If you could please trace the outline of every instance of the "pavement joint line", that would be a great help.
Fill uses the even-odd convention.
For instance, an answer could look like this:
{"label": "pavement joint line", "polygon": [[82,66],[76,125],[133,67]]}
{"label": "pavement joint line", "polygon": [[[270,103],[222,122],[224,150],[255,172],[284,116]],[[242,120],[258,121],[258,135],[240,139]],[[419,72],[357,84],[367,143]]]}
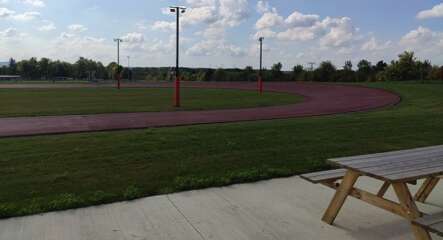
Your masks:
{"label": "pavement joint line", "polygon": [[201,238],[202,240],[206,240],[206,239],[203,235],[198,229],[197,227],[192,224],[192,223],[187,217],[178,207],[170,198],[170,195],[166,195],[166,197],[171,204],[182,216],[186,221],[198,234]]}

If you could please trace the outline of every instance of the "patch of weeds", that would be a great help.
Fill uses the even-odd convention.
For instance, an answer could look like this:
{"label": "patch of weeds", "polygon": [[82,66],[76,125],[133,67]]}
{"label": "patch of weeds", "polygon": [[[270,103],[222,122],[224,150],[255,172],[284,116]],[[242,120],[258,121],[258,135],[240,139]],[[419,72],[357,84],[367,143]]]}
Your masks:
{"label": "patch of weeds", "polygon": [[123,195],[124,199],[129,200],[133,200],[138,198],[142,196],[142,191],[137,186],[133,185],[127,187],[123,193]]}

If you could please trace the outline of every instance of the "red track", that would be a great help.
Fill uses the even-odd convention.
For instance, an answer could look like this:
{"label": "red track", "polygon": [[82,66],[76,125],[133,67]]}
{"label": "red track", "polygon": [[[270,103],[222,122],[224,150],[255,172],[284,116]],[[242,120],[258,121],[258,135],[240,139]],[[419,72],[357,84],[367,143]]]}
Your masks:
{"label": "red track", "polygon": [[[383,90],[352,86],[306,83],[288,83],[266,83],[265,88],[268,91],[291,93],[305,96],[305,101],[295,105],[243,109],[223,110],[199,111],[158,112],[144,113],[124,113],[70,116],[31,117],[9,118],[0,118],[0,137],[26,136],[35,135],[101,131],[146,128],[151,127],[162,127],[214,123],[220,123],[277,119],[314,116],[327,115],[370,110],[394,105],[400,102],[400,97],[392,93]],[[256,83],[183,83],[184,87],[215,88],[220,88],[256,90]],[[152,84],[148,85],[136,85],[140,87],[167,87],[172,86],[167,84]],[[187,104],[185,98],[183,104]]]}

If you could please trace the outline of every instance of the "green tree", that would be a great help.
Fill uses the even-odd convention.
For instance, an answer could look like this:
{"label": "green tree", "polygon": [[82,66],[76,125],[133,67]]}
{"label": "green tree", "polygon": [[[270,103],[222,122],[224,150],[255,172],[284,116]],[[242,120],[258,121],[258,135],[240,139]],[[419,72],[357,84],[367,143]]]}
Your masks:
{"label": "green tree", "polygon": [[304,72],[305,71],[303,66],[301,65],[297,65],[293,67],[293,71],[292,72],[294,81],[295,80],[304,80],[302,79],[301,78]]}
{"label": "green tree", "polygon": [[329,61],[322,61],[319,66],[314,72],[314,78],[319,81],[328,82],[336,81],[335,80],[335,75],[337,70],[335,66]]}
{"label": "green tree", "polygon": [[271,69],[271,76],[272,80],[280,80],[280,79],[282,75],[282,70],[283,66],[282,63],[278,62],[279,63],[274,64]]}
{"label": "green tree", "polygon": [[348,60],[347,62],[346,60],[344,67],[343,65],[343,70],[347,71],[351,71],[353,70],[353,66],[352,61]]}

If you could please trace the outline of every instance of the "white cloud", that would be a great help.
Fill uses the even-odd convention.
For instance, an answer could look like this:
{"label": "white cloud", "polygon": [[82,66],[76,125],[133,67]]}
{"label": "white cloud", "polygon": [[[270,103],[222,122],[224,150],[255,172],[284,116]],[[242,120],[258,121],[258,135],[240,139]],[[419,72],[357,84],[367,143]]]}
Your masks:
{"label": "white cloud", "polygon": [[288,26],[291,27],[307,27],[312,26],[321,18],[317,15],[309,14],[306,15],[296,11],[294,11],[285,21]]}
{"label": "white cloud", "polygon": [[15,12],[6,8],[0,8],[0,18],[7,18],[12,16]]}
{"label": "white cloud", "polygon": [[88,28],[80,24],[71,24],[73,25],[69,25],[68,28],[69,31],[75,33],[80,33],[84,32],[88,30]]}
{"label": "white cloud", "polygon": [[392,43],[391,41],[386,41],[388,42],[382,43],[378,42],[375,37],[371,37],[368,41],[364,42],[361,48],[361,50],[366,51],[379,51],[389,49],[387,48],[391,47]]}
{"label": "white cloud", "polygon": [[327,47],[349,47],[349,44],[356,40],[358,30],[352,24],[350,18],[346,17],[340,18],[327,18],[321,23],[325,25],[330,28],[326,30],[329,32],[320,39],[320,45]]}
{"label": "white cloud", "polygon": [[44,21],[44,25],[41,26],[36,29],[43,32],[47,32],[52,31],[56,29],[56,27],[54,23],[49,21]]}
{"label": "white cloud", "polygon": [[264,29],[271,28],[280,25],[284,23],[284,21],[283,17],[279,15],[275,9],[271,12],[265,12],[260,19],[256,22],[255,27],[255,28],[259,30]]}
{"label": "white cloud", "polygon": [[432,42],[440,35],[427,28],[421,26],[414,30],[413,30],[408,33],[404,36],[402,38],[400,42],[401,44],[406,45],[410,45],[427,44]]}
{"label": "white cloud", "polygon": [[170,31],[175,30],[176,26],[176,24],[175,22],[161,21],[155,21],[151,28],[154,30]]}
{"label": "white cloud", "polygon": [[187,50],[187,54],[189,55],[196,56],[214,56],[227,55],[236,57],[245,55],[245,51],[239,47],[238,47],[234,45],[225,43],[223,40],[206,40],[199,42]]}
{"label": "white cloud", "polygon": [[257,2],[257,4],[256,9],[258,13],[262,14],[266,12],[270,11],[270,6],[268,2],[267,1],[263,1],[261,0]]}
{"label": "white cloud", "polygon": [[32,11],[30,12],[25,12],[21,14],[17,14],[12,16],[13,19],[19,21],[30,21],[40,17],[41,16],[40,12]]}
{"label": "white cloud", "polygon": [[16,37],[20,35],[18,31],[16,30],[18,29],[12,28],[8,28],[2,31],[0,31],[0,37],[3,38],[11,38]]}
{"label": "white cloud", "polygon": [[28,5],[35,7],[45,7],[45,3],[41,0],[20,0],[20,2],[21,2]]}
{"label": "white cloud", "polygon": [[283,32],[279,32],[276,37],[280,40],[291,41],[306,41],[315,39],[317,37],[316,32],[314,28],[307,28],[300,27],[296,28],[292,28],[287,30]]}
{"label": "white cloud", "polygon": [[417,14],[417,18],[419,19],[423,19],[434,18],[443,17],[443,3],[441,3],[435,6],[431,9],[422,11]]}
{"label": "white cloud", "polygon": [[138,49],[142,49],[145,41],[144,37],[142,33],[134,32],[133,33],[129,33],[122,37],[121,38],[123,41],[123,46],[128,49],[133,50]]}

